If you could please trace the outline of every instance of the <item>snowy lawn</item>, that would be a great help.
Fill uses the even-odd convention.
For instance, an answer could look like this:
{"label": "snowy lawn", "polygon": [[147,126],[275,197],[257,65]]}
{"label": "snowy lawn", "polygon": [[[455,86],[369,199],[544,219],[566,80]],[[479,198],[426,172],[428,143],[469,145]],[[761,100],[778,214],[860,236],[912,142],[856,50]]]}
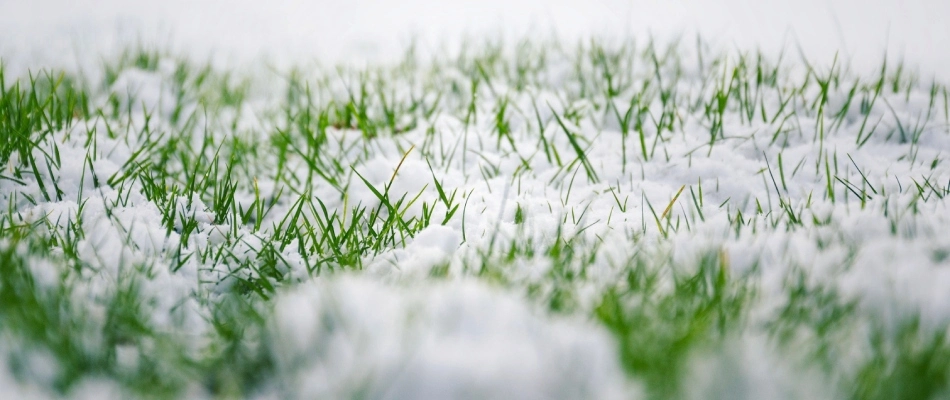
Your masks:
{"label": "snowy lawn", "polygon": [[230,69],[151,47],[133,47],[84,71],[33,70],[31,75],[0,72],[0,386],[4,398],[110,398],[624,399],[945,398],[950,395],[950,208],[950,91],[944,82],[915,74],[913,66],[882,62],[873,74],[854,72],[838,59],[807,60],[790,50],[780,54],[720,48],[697,41],[589,40],[574,42],[471,40],[455,51],[427,52],[410,46],[401,60],[367,66],[302,64],[284,68],[266,64]]}

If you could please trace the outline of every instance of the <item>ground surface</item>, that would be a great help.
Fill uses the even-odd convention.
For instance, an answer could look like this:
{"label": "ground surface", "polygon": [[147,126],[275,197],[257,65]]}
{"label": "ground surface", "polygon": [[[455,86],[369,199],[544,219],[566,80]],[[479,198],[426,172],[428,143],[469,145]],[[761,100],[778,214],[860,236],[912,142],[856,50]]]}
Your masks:
{"label": "ground surface", "polygon": [[[948,33],[932,27],[922,2],[893,13],[855,9],[845,2],[770,8],[724,2],[736,12],[684,3],[654,8],[606,3],[579,11],[573,5],[497,7],[415,5],[418,14],[376,3],[333,8],[287,3],[266,11],[249,4],[222,10],[213,3],[154,10],[104,2],[97,12],[31,4],[2,4],[0,31],[16,39],[0,41],[0,136],[0,389],[18,398],[81,397],[296,398],[942,398],[950,395],[950,291],[950,210],[950,94],[939,66],[947,55],[922,49]],[[688,33],[654,18],[675,9],[696,23]],[[373,15],[387,11],[406,13],[405,25]],[[805,31],[815,14],[831,21]],[[722,22],[742,19],[748,23],[723,29]],[[307,16],[321,15],[328,24],[311,24]]]}

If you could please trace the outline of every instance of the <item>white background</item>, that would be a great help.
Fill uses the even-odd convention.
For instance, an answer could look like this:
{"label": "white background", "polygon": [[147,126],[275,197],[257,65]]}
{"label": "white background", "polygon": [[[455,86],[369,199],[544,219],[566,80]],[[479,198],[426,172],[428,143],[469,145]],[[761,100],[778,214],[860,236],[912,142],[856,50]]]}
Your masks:
{"label": "white background", "polygon": [[390,1],[372,0],[338,1],[276,0],[272,1],[174,0],[143,2],[116,0],[73,1],[63,0],[0,0],[0,52],[9,64],[67,63],[90,51],[102,54],[135,42],[158,43],[179,51],[243,60],[265,57],[274,62],[297,62],[318,59],[324,62],[348,62],[389,57],[401,51],[413,38],[430,47],[457,43],[460,36],[482,37],[486,34],[518,38],[527,35],[556,36],[569,40],[591,36],[650,35],[666,39],[682,33],[691,41],[695,32],[721,47],[748,50],[758,48],[776,52],[783,47],[797,53],[798,45],[814,62],[828,64],[837,51],[857,69],[876,68],[885,51],[919,69],[925,79],[935,74],[942,79],[950,78],[950,24],[950,1],[814,0],[783,1],[727,0],[671,0],[667,1],[573,0],[465,0],[449,1],[427,0]]}

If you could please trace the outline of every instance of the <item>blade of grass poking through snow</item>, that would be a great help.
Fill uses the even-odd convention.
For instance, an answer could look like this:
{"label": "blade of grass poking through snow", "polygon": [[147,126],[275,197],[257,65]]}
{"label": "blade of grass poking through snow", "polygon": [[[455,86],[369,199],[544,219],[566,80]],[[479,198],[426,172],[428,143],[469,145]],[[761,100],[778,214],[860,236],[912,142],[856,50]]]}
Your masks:
{"label": "blade of grass poking through snow", "polygon": [[[542,119],[536,103],[534,99],[532,99],[532,105],[537,123],[540,143],[542,144],[546,159],[550,163],[554,162],[558,167],[562,167],[563,164],[557,151],[556,147],[550,144],[545,134],[546,125]],[[552,160],[552,153],[554,157]]]}
{"label": "blade of grass poking through snow", "polygon": [[665,219],[669,213],[678,198],[683,191],[685,189],[686,185],[682,185],[676,193],[662,213],[660,217],[660,219]]}
{"label": "blade of grass poking through snow", "polygon": [[[414,146],[404,153],[389,180],[384,186],[382,193],[375,187],[352,166],[353,171],[380,202],[376,209],[370,216],[369,225],[373,225],[378,221],[382,220],[382,225],[379,230],[374,232],[376,239],[373,247],[377,254],[381,251],[386,243],[396,245],[395,233],[399,233],[402,239],[414,236],[415,232],[403,218],[405,211],[418,199],[422,192],[406,204],[404,195],[394,202],[390,197],[390,190],[401,167]],[[384,217],[381,212],[384,207],[387,211]]]}
{"label": "blade of grass poking through snow", "polygon": [[589,182],[596,182],[598,179],[593,167],[590,163],[586,155],[585,151],[578,142],[578,138],[576,134],[572,133],[558,114],[549,103],[548,106],[560,126],[566,135],[573,149],[577,155],[577,160],[579,160],[587,175]]}
{"label": "blade of grass poking through snow", "polygon": [[648,198],[644,193],[642,198],[645,202],[654,218],[654,220],[661,235],[665,238],[667,237],[667,231],[663,227],[661,222],[661,218],[657,215]]}
{"label": "blade of grass poking through snow", "polygon": [[[697,196],[695,191],[694,191],[692,186],[690,186],[691,197],[693,201],[693,205],[701,221],[705,222],[705,218],[704,214],[702,210],[702,202],[701,200],[697,200]],[[702,194],[700,185],[700,199],[701,199]]]}
{"label": "blade of grass poking through snow", "polygon": [[439,197],[446,209],[444,218],[441,224],[445,226],[458,210],[459,204],[455,203],[455,200],[457,189],[453,190],[451,196],[447,196],[442,185],[436,177],[433,169],[427,158],[426,162],[430,170],[434,184],[437,190]]}

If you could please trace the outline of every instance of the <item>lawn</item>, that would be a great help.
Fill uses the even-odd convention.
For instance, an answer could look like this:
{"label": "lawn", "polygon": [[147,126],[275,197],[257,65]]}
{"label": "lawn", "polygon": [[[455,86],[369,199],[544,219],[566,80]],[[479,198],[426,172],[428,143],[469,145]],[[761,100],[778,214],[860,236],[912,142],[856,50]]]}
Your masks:
{"label": "lawn", "polygon": [[792,48],[776,53],[721,47],[698,40],[592,39],[580,40],[470,40],[445,53],[410,46],[395,62],[229,67],[152,46],[131,46],[84,71],[37,69],[14,75],[0,66],[0,387],[11,398],[92,398],[657,399],[933,399],[950,397],[950,203],[950,92],[946,84],[890,58],[873,73],[854,72],[844,59],[807,59]]}

